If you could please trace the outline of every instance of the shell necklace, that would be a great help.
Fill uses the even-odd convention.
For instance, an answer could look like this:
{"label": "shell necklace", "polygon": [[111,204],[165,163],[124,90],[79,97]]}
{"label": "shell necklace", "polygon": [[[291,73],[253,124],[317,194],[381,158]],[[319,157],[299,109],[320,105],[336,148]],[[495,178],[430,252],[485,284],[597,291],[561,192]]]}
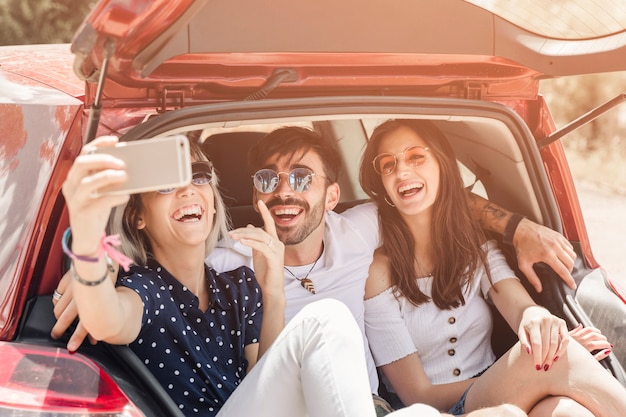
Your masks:
{"label": "shell necklace", "polygon": [[314,268],[321,257],[321,254],[315,261],[307,273],[303,278],[299,278],[291,271],[284,265],[284,269],[294,278],[299,281],[302,287],[307,290],[313,294],[316,294],[314,284],[308,277]]}

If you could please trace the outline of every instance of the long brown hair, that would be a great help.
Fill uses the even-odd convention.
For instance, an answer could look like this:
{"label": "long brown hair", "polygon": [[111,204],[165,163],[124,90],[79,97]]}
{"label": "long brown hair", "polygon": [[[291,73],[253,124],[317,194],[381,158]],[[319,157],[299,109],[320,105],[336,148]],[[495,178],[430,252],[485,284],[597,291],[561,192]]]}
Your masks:
{"label": "long brown hair", "polygon": [[424,140],[429,148],[429,156],[433,156],[440,166],[440,185],[433,207],[433,220],[431,224],[431,234],[433,241],[434,262],[432,300],[440,309],[450,309],[466,303],[463,292],[467,284],[471,282],[476,271],[483,264],[487,272],[486,256],[481,246],[485,240],[485,234],[479,226],[472,218],[467,196],[453,149],[444,135],[431,121],[414,119],[392,119],[381,124],[375,129],[363,155],[360,170],[360,182],[363,189],[377,204],[384,253],[388,256],[392,284],[397,291],[415,305],[420,305],[429,301],[429,297],[420,291],[416,281],[417,273],[415,267],[415,242],[407,224],[396,208],[385,202],[386,193],[380,175],[374,171],[372,161],[379,152],[380,143],[387,135],[401,127],[410,128]]}

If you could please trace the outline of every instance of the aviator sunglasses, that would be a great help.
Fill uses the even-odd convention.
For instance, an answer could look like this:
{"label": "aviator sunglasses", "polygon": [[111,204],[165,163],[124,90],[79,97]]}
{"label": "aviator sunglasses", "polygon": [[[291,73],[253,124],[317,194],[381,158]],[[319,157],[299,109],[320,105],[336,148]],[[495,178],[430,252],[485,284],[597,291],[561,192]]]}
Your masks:
{"label": "aviator sunglasses", "polygon": [[401,152],[396,154],[388,153],[383,153],[376,156],[372,161],[373,166],[376,173],[382,176],[391,175],[397,167],[398,157],[403,156],[406,165],[412,168],[420,167],[425,163],[427,154],[429,148],[424,146],[417,145],[408,148]]}
{"label": "aviator sunglasses", "polygon": [[321,175],[317,174],[307,168],[295,168],[288,173],[286,172],[277,172],[271,169],[262,169],[258,171],[252,176],[255,188],[261,193],[267,194],[276,190],[280,182],[280,175],[283,174],[287,176],[287,183],[292,190],[298,193],[302,193],[308,190],[311,185],[313,177],[317,175],[322,178],[327,178]]}
{"label": "aviator sunglasses", "polygon": [[[205,161],[201,161],[197,162],[193,162],[191,166],[192,168],[192,175],[191,184],[197,186],[201,186],[206,185],[210,183],[212,179],[212,166],[209,162]],[[156,191],[160,194],[169,194],[173,192],[176,188],[172,187]]]}

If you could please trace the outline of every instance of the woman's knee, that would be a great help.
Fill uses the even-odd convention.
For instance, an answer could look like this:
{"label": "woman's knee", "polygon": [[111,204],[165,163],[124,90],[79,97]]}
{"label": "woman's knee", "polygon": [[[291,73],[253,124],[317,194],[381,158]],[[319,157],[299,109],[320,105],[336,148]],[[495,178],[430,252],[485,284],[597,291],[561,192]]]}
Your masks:
{"label": "woman's knee", "polygon": [[594,414],[577,402],[569,398],[560,396],[558,397],[548,397],[540,402],[533,408],[529,414],[529,417],[539,417],[548,415],[552,417],[594,417]]}
{"label": "woman's knee", "polygon": [[516,406],[511,404],[502,404],[500,405],[491,407],[483,408],[473,411],[465,415],[472,417],[527,417],[527,414],[523,410]]}

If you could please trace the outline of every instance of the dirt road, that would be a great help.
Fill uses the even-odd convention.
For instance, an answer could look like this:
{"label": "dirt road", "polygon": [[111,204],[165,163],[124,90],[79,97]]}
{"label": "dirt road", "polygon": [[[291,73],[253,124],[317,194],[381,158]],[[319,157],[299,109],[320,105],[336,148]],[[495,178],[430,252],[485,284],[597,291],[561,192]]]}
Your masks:
{"label": "dirt road", "polygon": [[576,186],[590,239],[592,250],[597,261],[609,272],[611,276],[626,284],[626,195],[612,194],[595,188],[591,185],[577,182]]}

